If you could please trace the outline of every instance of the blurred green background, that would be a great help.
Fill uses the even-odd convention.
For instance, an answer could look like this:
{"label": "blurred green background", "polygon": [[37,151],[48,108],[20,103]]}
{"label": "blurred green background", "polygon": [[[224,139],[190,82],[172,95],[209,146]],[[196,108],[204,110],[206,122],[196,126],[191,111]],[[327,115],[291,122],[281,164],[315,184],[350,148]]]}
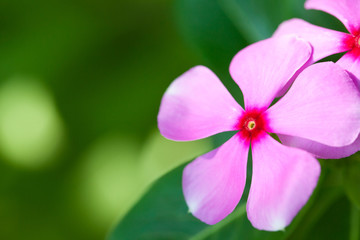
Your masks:
{"label": "blurred green background", "polygon": [[161,138],[156,129],[156,117],[162,94],[173,79],[190,67],[202,61],[187,48],[174,23],[172,1],[158,0],[153,1],[139,0],[118,1],[106,0],[47,1],[43,0],[0,0],[0,7],[0,221],[0,239],[104,239],[112,224],[123,215],[153,179],[182,162],[209,149],[208,141],[176,144]]}
{"label": "blurred green background", "polygon": [[155,179],[177,166],[211,149],[224,140],[222,136],[189,143],[178,143],[169,141],[161,137],[156,126],[156,118],[161,98],[167,87],[176,77],[195,65],[207,65],[217,73],[237,100],[241,102],[241,92],[228,75],[228,65],[236,52],[250,43],[269,37],[281,21],[294,17],[302,17],[316,24],[333,28],[344,29],[336,19],[323,13],[303,10],[303,0],[122,0],[50,0],[18,1],[0,0],[0,239],[62,239],[91,240],[104,239],[110,230],[136,202]]}

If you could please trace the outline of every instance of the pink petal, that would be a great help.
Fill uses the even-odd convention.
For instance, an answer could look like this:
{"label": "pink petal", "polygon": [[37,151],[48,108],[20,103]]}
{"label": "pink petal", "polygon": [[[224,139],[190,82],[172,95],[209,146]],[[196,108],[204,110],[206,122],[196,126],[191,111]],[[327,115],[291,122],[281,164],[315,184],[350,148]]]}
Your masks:
{"label": "pink petal", "polygon": [[234,210],[241,198],[245,184],[246,178],[246,168],[249,146],[249,142],[244,142],[237,134],[220,147],[204,155],[199,157],[185,167],[183,174],[183,188],[185,199],[191,213],[202,221],[208,224],[215,224],[224,218]]}
{"label": "pink petal", "polygon": [[355,84],[357,85],[360,90],[360,50],[358,49],[354,49],[354,50],[347,53],[337,61],[337,65],[338,64],[343,68],[350,72],[354,77]]}
{"label": "pink petal", "polygon": [[275,38],[271,38],[253,44],[245,48],[236,54],[230,65],[230,74],[240,87],[244,95],[246,109],[257,108],[265,108],[269,106],[277,94],[287,83],[294,74],[308,61],[311,56],[312,52],[310,45],[306,42],[297,38],[288,36]]}
{"label": "pink petal", "polygon": [[330,55],[350,50],[352,48],[347,44],[345,43],[347,39],[351,38],[352,35],[328,29],[313,25],[303,20],[299,19],[291,19],[280,24],[278,28],[275,32],[273,36],[275,37],[282,36],[288,34],[293,34],[306,40],[310,42],[313,47],[313,63],[321,59]]}
{"label": "pink petal", "polygon": [[308,200],[313,191],[316,186],[320,172],[320,166],[317,160],[310,154],[299,149],[289,147],[282,145],[273,139],[268,134],[264,138],[252,145],[253,163],[253,173],[250,191],[247,206],[247,211],[248,217],[253,226],[261,230],[274,231],[283,230],[292,220]]}
{"label": "pink petal", "polygon": [[173,82],[166,91],[162,100],[158,117],[158,126],[162,135],[169,139],[182,141],[193,140],[207,137],[220,132],[234,130],[239,117],[244,111],[240,106],[233,98],[214,73],[204,66],[197,66],[184,73]]}
{"label": "pink petal", "polygon": [[297,78],[287,94],[273,106],[267,110],[268,125],[271,132],[281,134],[299,137],[307,139],[331,146],[338,147],[349,145],[355,141],[359,134],[360,130],[360,94],[349,75],[337,65],[331,62],[325,62],[312,65],[304,70]]}
{"label": "pink petal", "polygon": [[338,18],[352,34],[357,35],[360,29],[360,14],[359,16],[360,8],[360,2],[357,0],[307,0],[305,4],[305,9],[314,9],[323,11],[328,13]]}
{"label": "pink petal", "polygon": [[318,158],[327,159],[338,159],[350,156],[360,150],[360,136],[358,136],[356,140],[351,144],[343,147],[333,147],[316,142],[302,138],[298,137],[283,135],[278,134],[278,136],[282,143],[287,146],[299,148],[311,153]]}

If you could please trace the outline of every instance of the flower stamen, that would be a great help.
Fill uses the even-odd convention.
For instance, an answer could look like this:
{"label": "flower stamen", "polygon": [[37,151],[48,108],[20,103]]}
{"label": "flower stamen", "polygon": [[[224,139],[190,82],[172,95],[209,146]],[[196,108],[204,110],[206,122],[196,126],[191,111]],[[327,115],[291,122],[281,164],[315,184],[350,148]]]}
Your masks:
{"label": "flower stamen", "polygon": [[250,131],[254,129],[256,126],[255,120],[251,120],[253,119],[249,120],[248,121],[246,126],[247,130],[251,130]]}
{"label": "flower stamen", "polygon": [[355,46],[358,48],[360,48],[360,35],[356,37],[355,40]]}

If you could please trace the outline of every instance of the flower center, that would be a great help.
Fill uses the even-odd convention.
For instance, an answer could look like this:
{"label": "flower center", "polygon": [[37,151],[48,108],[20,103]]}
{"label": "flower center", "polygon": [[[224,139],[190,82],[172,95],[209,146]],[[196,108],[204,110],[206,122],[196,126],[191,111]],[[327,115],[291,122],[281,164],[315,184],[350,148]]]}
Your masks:
{"label": "flower center", "polygon": [[267,120],[262,110],[254,109],[250,110],[247,110],[240,118],[238,123],[236,127],[239,131],[239,133],[242,137],[243,139],[255,141],[253,140],[257,139],[261,134],[259,133],[265,132],[267,125]]}
{"label": "flower center", "polygon": [[355,46],[358,48],[360,48],[360,35],[356,37],[355,40]]}
{"label": "flower center", "polygon": [[246,125],[247,130],[251,131],[252,130],[256,127],[256,123],[255,120],[251,120],[253,119],[249,120],[248,121]]}

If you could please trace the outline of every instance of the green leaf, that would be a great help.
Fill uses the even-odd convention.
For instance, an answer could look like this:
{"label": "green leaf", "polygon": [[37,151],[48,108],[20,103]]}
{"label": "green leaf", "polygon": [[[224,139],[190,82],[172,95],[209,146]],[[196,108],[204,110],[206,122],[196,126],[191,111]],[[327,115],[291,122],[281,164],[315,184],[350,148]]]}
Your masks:
{"label": "green leaf", "polygon": [[181,181],[182,172],[184,165],[173,170],[154,183],[149,190],[143,197],[116,227],[108,239],[111,240],[127,240],[134,239],[151,240],[172,239],[176,240],[187,239],[208,226],[192,216],[189,212],[182,194]]}

